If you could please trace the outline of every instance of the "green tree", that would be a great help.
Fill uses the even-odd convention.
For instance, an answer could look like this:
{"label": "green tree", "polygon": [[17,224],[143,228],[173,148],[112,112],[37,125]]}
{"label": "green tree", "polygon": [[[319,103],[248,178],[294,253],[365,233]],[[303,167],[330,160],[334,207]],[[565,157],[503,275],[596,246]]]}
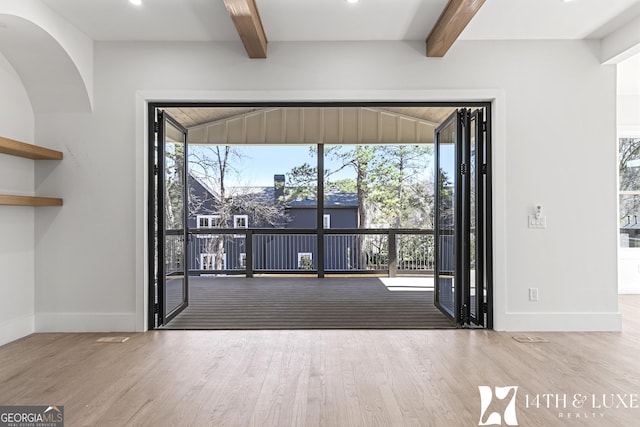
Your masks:
{"label": "green tree", "polygon": [[[431,146],[419,145],[356,145],[325,147],[326,164],[335,165],[325,170],[325,194],[334,191],[356,193],[358,205],[358,228],[391,226],[396,227],[431,227],[433,220],[433,180],[425,175],[430,165]],[[306,163],[292,169],[288,175],[287,200],[293,200],[297,197],[316,196],[317,168]],[[365,265],[367,258],[364,235],[358,235],[358,259],[361,266]],[[331,179],[347,169],[352,171],[354,178]]]}
{"label": "green tree", "polygon": [[422,213],[426,208],[430,209],[433,202],[433,186],[424,187],[428,185],[426,171],[430,164],[431,146],[421,145],[384,145],[379,147],[375,160],[372,165],[371,173],[375,178],[373,183],[372,202],[376,205],[378,214],[377,223],[397,228],[410,228],[425,227],[427,218]]}

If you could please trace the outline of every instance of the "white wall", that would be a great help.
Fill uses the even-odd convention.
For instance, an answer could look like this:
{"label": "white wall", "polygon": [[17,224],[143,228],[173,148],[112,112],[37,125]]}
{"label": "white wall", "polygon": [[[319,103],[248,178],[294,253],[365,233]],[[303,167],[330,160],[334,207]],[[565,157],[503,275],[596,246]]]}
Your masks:
{"label": "white wall", "polygon": [[[0,345],[34,332],[34,208],[0,206]],[[0,53],[0,130],[0,136],[32,143],[34,139],[34,114],[25,90],[19,77],[5,58]],[[0,154],[0,193],[11,194],[32,195],[34,191],[34,165],[32,160]]]}
{"label": "white wall", "polygon": [[[64,209],[36,211],[36,327],[38,331],[133,330],[144,326],[144,197],[144,125],[145,109],[139,97],[222,100],[362,99],[391,100],[409,99],[442,100],[485,94],[485,99],[495,98],[494,137],[495,150],[494,217],[496,328],[507,330],[616,330],[621,326],[617,306],[617,261],[615,67],[600,66],[597,42],[524,41],[520,42],[458,42],[444,59],[425,58],[423,42],[303,43],[270,43],[268,60],[248,60],[240,43],[95,43],[94,113],[36,115],[36,138],[65,152],[65,160],[54,169],[44,165],[36,165],[36,187],[41,191],[64,196]],[[542,204],[548,217],[547,230],[527,229],[527,218],[537,202]],[[529,287],[539,287],[540,302],[527,301]]]}

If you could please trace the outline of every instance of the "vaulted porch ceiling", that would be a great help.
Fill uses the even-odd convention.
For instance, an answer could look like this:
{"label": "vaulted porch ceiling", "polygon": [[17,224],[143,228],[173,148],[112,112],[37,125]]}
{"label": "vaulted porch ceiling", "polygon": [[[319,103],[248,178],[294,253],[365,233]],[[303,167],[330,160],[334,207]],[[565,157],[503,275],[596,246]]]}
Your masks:
{"label": "vaulted porch ceiling", "polygon": [[176,107],[166,108],[165,111],[189,130],[191,143],[228,145],[239,144],[360,144],[393,143],[413,144],[433,142],[434,129],[454,111],[455,107],[438,107],[408,106],[406,107],[231,107]]}
{"label": "vaulted porch ceiling", "polygon": [[[211,123],[239,116],[263,109],[263,107],[249,106],[247,107],[174,107],[164,108],[170,115],[186,128],[191,128],[204,124]],[[376,109],[382,111],[428,122],[440,124],[456,109],[452,107],[407,106],[405,106],[407,107],[377,107]]]}

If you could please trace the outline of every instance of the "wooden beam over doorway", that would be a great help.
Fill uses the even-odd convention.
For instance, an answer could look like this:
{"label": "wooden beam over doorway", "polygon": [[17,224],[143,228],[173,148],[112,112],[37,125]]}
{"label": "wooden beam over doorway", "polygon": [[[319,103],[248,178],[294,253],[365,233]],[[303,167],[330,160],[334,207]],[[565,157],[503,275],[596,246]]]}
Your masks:
{"label": "wooden beam over doorway", "polygon": [[485,2],[485,0],[450,0],[435,25],[426,39],[426,47],[427,57],[443,57],[459,36],[480,8]]}
{"label": "wooden beam over doorway", "polygon": [[224,0],[225,5],[233,21],[239,35],[250,58],[267,58],[267,40],[255,0]]}

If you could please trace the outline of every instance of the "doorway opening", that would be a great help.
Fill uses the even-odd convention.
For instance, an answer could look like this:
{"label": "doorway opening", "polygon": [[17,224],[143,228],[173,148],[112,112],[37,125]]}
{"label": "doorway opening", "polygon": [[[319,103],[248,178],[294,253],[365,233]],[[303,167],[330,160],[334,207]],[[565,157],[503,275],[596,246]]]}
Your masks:
{"label": "doorway opening", "polygon": [[[241,279],[245,286],[269,278],[299,277],[338,280],[343,284],[365,277],[389,295],[395,290],[431,296],[430,301],[412,297],[416,310],[384,301],[362,316],[374,318],[389,307],[395,314],[416,311],[416,320],[433,307],[451,326],[492,328],[491,255],[491,198],[490,103],[463,103],[355,103],[149,104],[149,181],[150,327],[166,327],[189,310],[191,290],[205,290],[232,283],[227,278]],[[306,326],[301,321],[282,327],[367,327],[367,322],[326,325],[319,321]],[[442,327],[409,322],[405,324],[373,327]],[[365,293],[352,301],[352,307],[367,306]],[[317,295],[310,305],[301,301],[298,307],[314,307],[324,300]],[[315,286],[326,290],[329,280],[314,280]]]}

